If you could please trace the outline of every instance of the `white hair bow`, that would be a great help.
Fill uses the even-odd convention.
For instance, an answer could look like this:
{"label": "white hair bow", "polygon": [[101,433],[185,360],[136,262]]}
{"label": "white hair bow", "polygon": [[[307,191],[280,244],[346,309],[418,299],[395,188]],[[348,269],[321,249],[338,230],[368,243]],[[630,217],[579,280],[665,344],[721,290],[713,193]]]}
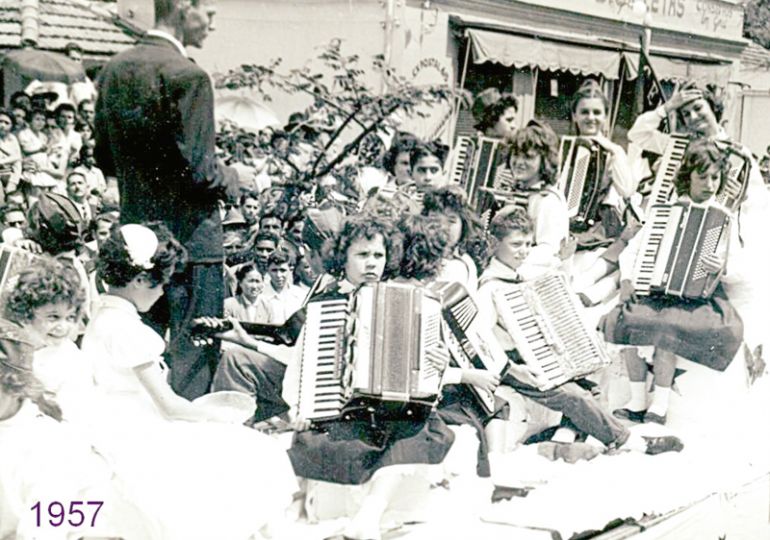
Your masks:
{"label": "white hair bow", "polygon": [[147,270],[153,269],[154,265],[152,259],[156,252],[159,242],[157,237],[153,231],[143,225],[133,224],[128,224],[120,227],[120,231],[133,266]]}

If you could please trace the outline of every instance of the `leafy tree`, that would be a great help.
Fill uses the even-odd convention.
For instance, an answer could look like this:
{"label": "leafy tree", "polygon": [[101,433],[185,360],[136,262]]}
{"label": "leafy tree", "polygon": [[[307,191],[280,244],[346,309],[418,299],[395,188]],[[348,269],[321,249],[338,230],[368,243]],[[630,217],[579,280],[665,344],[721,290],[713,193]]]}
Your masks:
{"label": "leafy tree", "polygon": [[743,33],[744,37],[748,38],[766,48],[770,48],[770,0],[750,0],[745,3],[745,13]]}
{"label": "leafy tree", "polygon": [[[300,68],[281,71],[281,58],[266,65],[247,64],[215,78],[216,88],[238,89],[246,87],[256,91],[264,101],[272,101],[271,92],[278,91],[293,95],[304,94],[310,97],[311,104],[303,111],[291,115],[285,132],[274,133],[272,143],[265,149],[273,163],[272,175],[310,191],[323,178],[331,174],[345,183],[361,166],[370,164],[385,150],[380,136],[398,129],[399,119],[405,117],[426,117],[430,107],[451,101],[455,96],[447,86],[418,86],[397,74],[385,63],[382,55],[373,57],[370,69],[383,79],[385,88],[382,92],[374,91],[364,83],[366,72],[362,67],[359,56],[343,54],[341,40],[335,39],[321,49],[315,61]],[[228,133],[221,134],[219,146],[244,152],[243,142],[246,138],[242,131],[231,126]]]}

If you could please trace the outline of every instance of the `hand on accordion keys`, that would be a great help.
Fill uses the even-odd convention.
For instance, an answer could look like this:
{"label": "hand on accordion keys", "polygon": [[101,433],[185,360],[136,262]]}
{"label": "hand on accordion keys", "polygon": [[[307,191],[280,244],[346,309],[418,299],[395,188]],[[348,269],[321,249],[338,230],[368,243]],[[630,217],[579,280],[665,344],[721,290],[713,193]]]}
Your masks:
{"label": "hand on accordion keys", "polygon": [[449,363],[450,357],[449,348],[443,343],[440,342],[426,350],[426,359],[434,369],[440,373],[444,372]]}

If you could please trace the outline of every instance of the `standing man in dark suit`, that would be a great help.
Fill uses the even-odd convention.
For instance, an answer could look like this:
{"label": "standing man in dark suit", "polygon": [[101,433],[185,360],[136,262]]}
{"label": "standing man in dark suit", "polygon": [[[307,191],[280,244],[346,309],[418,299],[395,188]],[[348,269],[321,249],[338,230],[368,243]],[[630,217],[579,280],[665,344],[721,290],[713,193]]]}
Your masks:
{"label": "standing man in dark suit", "polygon": [[220,166],[215,157],[215,133],[213,90],[209,76],[186,56],[185,46],[201,47],[209,28],[213,11],[210,0],[155,0],[155,27],[147,32],[135,47],[116,56],[104,67],[100,78],[95,127],[97,160],[105,175],[117,176],[120,193],[122,223],[135,223],[156,220],[163,221],[188,250],[189,260],[184,272],[178,273],[166,289],[167,307],[154,311],[153,322],[160,331],[170,327],[170,342],[167,349],[171,385],[177,393],[191,399],[206,393],[218,359],[217,348],[192,348],[188,332],[191,319],[202,316],[222,316],[225,289],[223,274],[223,233],[217,200],[237,193],[236,178]]}

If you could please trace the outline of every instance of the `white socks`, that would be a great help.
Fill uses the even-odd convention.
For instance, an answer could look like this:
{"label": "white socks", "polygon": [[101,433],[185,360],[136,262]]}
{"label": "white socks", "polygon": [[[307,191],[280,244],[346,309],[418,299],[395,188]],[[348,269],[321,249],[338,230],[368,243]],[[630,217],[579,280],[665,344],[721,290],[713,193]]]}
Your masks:
{"label": "white socks", "polygon": [[647,385],[646,381],[636,382],[631,381],[630,384],[631,399],[626,406],[627,409],[637,412],[645,410],[647,407]]}
{"label": "white socks", "polygon": [[647,411],[661,416],[665,416],[667,412],[669,403],[669,399],[671,391],[670,387],[662,387],[656,385],[653,394],[652,403]]}

